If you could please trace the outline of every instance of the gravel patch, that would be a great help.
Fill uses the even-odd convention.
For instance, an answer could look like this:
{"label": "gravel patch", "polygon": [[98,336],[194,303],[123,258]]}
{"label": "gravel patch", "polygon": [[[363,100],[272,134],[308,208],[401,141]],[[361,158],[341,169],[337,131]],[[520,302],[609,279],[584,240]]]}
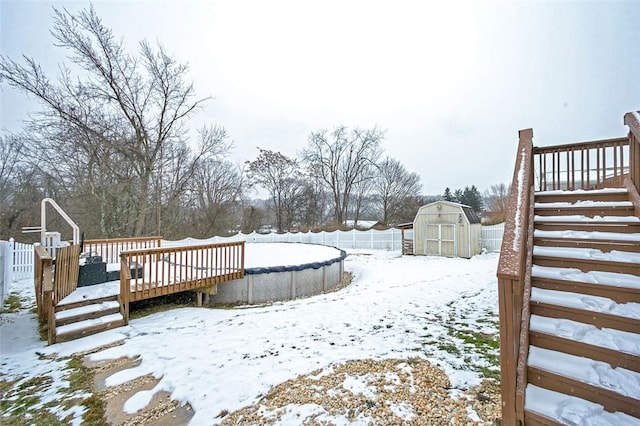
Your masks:
{"label": "gravel patch", "polygon": [[422,359],[415,358],[407,360],[396,359],[376,360],[357,360],[338,365],[287,381],[275,387],[256,404],[231,413],[221,412],[222,425],[273,425],[277,424],[322,425],[356,424],[361,425],[490,425],[499,424],[500,412],[499,386],[486,382],[477,388],[470,389],[454,398],[450,389],[450,383],[444,372]]}

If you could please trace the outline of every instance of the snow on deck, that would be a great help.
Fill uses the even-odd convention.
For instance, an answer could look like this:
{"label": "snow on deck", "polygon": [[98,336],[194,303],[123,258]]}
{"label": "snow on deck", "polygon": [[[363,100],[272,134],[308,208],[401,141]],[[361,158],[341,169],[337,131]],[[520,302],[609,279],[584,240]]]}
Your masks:
{"label": "snow on deck", "polygon": [[628,318],[640,319],[640,303],[636,303],[632,302],[620,304],[610,299],[603,297],[587,295],[576,293],[536,288],[532,288],[531,295],[531,301],[536,302],[588,311],[610,314]]}
{"label": "snow on deck", "polygon": [[640,356],[640,334],[633,333],[607,328],[600,329],[593,325],[566,319],[550,318],[537,315],[532,315],[530,319],[530,330],[568,339],[579,342]]}
{"label": "snow on deck", "polygon": [[532,276],[534,277],[587,283],[614,286],[640,289],[640,276],[635,275],[611,272],[597,271],[582,272],[581,270],[574,268],[561,268],[532,265]]}
{"label": "snow on deck", "polygon": [[622,368],[613,368],[608,363],[537,347],[532,345],[529,350],[528,365],[537,368],[567,377],[632,398],[637,398],[640,394],[640,373]]}
{"label": "snow on deck", "polygon": [[555,419],[564,424],[571,425],[599,425],[636,426],[640,424],[639,420],[624,413],[617,412],[613,413],[606,411],[602,405],[593,403],[580,398],[563,394],[545,389],[529,384],[526,389],[525,398],[525,409],[531,411],[541,414],[549,418]]}

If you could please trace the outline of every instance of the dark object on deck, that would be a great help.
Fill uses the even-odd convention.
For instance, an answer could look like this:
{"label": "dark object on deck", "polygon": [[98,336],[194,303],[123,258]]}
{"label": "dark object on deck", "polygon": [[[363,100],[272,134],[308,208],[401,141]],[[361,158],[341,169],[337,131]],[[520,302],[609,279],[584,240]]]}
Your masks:
{"label": "dark object on deck", "polygon": [[80,265],[78,279],[78,287],[93,285],[105,282],[107,281],[106,263],[102,262],[102,256],[88,256],[84,265]]}

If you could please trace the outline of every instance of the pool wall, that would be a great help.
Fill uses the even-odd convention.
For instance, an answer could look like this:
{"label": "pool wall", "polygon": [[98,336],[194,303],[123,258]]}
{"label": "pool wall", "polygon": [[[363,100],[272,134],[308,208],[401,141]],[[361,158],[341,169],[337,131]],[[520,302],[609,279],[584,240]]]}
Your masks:
{"label": "pool wall", "polygon": [[245,269],[245,278],[218,284],[216,293],[209,296],[209,305],[254,304],[294,299],[319,294],[340,284],[344,271],[344,260],[346,253],[341,250],[339,257],[323,262],[285,267],[263,268],[253,268]]}

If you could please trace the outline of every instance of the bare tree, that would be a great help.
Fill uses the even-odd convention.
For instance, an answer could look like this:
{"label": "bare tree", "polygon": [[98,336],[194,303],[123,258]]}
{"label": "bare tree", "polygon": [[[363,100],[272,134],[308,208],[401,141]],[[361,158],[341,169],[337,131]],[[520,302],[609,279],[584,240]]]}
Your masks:
{"label": "bare tree", "polygon": [[23,157],[24,146],[23,141],[12,135],[7,136],[0,136],[0,206],[4,206],[10,202],[15,186],[17,186],[20,167]]}
{"label": "bare tree", "polygon": [[26,221],[29,225],[35,225],[39,216],[38,211],[34,206],[33,200],[40,198],[41,193],[37,181],[37,177],[35,172],[26,161],[24,141],[15,135],[0,136],[0,239],[7,239],[13,235],[14,239],[21,231],[22,222]]}
{"label": "bare tree", "polygon": [[484,203],[487,209],[491,214],[491,221],[497,223],[504,222],[506,219],[506,214],[508,207],[508,198],[510,190],[510,187],[501,182],[501,184],[491,185],[490,189],[484,192]]}
{"label": "bare tree", "polygon": [[[51,32],[58,46],[69,51],[69,58],[80,71],[74,77],[70,68],[63,65],[56,83],[52,82],[34,59],[24,56],[24,65],[4,56],[0,57],[0,79],[40,100],[44,108],[37,118],[41,126],[65,126],[67,131],[77,136],[66,145],[49,148],[44,156],[60,147],[69,160],[77,151],[83,153],[82,160],[106,171],[113,166],[114,160],[127,162],[125,169],[134,179],[128,181],[138,201],[133,205],[132,234],[139,236],[147,231],[147,221],[151,216],[152,190],[155,174],[159,172],[167,152],[174,152],[184,140],[184,123],[205,100],[196,98],[193,85],[184,81],[189,66],[176,62],[161,46],[153,47],[145,40],[140,43],[138,55],[128,54],[122,41],[117,40],[91,7],[74,15],[66,10],[54,9],[54,26]],[[163,174],[174,171],[164,169]]]}
{"label": "bare tree", "polygon": [[413,206],[415,203],[415,198],[419,196],[422,189],[422,185],[418,174],[408,172],[404,166],[397,160],[387,156],[385,159],[378,164],[378,173],[375,182],[374,191],[383,223],[388,225],[398,223],[398,220],[403,220],[402,216],[404,204],[408,202]]}
{"label": "bare tree", "polygon": [[237,166],[226,160],[209,159],[199,167],[193,180],[194,187],[189,200],[182,203],[181,211],[187,207],[191,213],[187,221],[190,225],[189,234],[202,238],[206,238],[216,235],[226,235],[241,222],[236,223],[235,210],[240,208],[242,198],[246,190],[246,184],[243,173]]}
{"label": "bare tree", "polygon": [[357,184],[372,177],[368,170],[374,167],[381,153],[380,145],[385,133],[377,128],[363,130],[356,128],[350,132],[345,126],[340,126],[330,133],[324,130],[313,132],[309,137],[307,146],[303,152],[303,158],[312,177],[314,177],[323,182],[332,197],[333,211],[333,219],[339,225],[345,222],[349,201]]}
{"label": "bare tree", "polygon": [[247,162],[249,179],[254,183],[260,185],[269,192],[276,219],[277,232],[282,232],[291,228],[294,218],[296,206],[303,190],[303,185],[300,176],[300,169],[297,160],[290,158],[283,154],[258,147],[259,153],[258,157],[253,162]]}

